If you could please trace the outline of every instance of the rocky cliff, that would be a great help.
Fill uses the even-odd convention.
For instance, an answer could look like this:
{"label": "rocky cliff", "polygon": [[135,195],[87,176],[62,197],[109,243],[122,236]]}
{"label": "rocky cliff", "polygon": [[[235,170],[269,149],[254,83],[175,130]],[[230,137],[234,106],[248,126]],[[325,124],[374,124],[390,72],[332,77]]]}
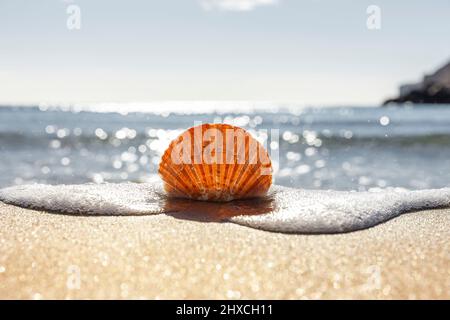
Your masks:
{"label": "rocky cliff", "polygon": [[449,62],[437,70],[433,73],[425,76],[422,81],[418,83],[402,85],[400,88],[400,92],[398,98],[389,99],[384,102],[384,105],[391,103],[406,103],[404,102],[417,103],[446,104],[450,104],[450,62]]}

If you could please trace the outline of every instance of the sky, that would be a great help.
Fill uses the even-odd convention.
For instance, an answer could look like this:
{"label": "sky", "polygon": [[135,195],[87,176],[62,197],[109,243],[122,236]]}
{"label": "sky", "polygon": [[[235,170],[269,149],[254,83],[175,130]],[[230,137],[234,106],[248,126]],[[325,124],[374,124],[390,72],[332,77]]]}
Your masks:
{"label": "sky", "polygon": [[[5,105],[52,103],[119,103],[165,101],[259,101],[290,102],[312,106],[354,105],[358,106],[376,105],[397,93],[399,84],[415,81],[450,60],[450,1],[337,0],[141,0],[115,1],[93,0],[0,0],[0,104]],[[369,5],[376,5],[380,10],[379,29],[368,29],[367,22],[372,13],[366,13]],[[74,15],[74,6],[79,9],[79,15]]]}

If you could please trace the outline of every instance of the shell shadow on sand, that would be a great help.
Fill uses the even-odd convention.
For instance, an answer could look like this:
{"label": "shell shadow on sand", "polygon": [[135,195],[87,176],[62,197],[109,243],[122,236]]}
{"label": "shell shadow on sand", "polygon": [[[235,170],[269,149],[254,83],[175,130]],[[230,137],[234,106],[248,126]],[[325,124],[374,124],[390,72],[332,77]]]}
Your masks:
{"label": "shell shadow on sand", "polygon": [[227,202],[214,202],[200,201],[188,199],[176,198],[166,198],[164,202],[164,210],[165,214],[178,219],[189,220],[203,222],[229,222],[229,219],[233,217],[243,215],[252,216],[266,214],[274,211],[276,207],[276,203],[271,195],[265,197],[259,198],[235,200]]}

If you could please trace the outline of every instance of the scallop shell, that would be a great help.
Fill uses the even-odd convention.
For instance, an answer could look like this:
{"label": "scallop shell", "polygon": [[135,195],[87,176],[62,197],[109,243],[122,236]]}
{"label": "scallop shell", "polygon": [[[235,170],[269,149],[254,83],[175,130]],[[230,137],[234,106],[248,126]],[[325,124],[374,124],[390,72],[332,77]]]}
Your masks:
{"label": "scallop shell", "polygon": [[187,198],[198,200],[223,201],[260,197],[266,194],[272,182],[272,170],[270,158],[263,146],[246,131],[241,128],[225,124],[205,124],[188,129],[172,142],[162,157],[158,172],[162,178],[166,192],[172,197]]}

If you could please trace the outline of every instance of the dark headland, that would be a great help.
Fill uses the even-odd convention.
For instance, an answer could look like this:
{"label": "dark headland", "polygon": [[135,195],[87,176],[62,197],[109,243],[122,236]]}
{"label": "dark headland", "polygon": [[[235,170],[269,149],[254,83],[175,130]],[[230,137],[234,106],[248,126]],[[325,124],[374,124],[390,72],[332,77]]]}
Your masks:
{"label": "dark headland", "polygon": [[399,89],[399,96],[395,98],[386,100],[382,105],[386,105],[392,103],[413,103],[436,104],[450,104],[450,61],[430,75],[424,75],[422,82],[401,85]]}

